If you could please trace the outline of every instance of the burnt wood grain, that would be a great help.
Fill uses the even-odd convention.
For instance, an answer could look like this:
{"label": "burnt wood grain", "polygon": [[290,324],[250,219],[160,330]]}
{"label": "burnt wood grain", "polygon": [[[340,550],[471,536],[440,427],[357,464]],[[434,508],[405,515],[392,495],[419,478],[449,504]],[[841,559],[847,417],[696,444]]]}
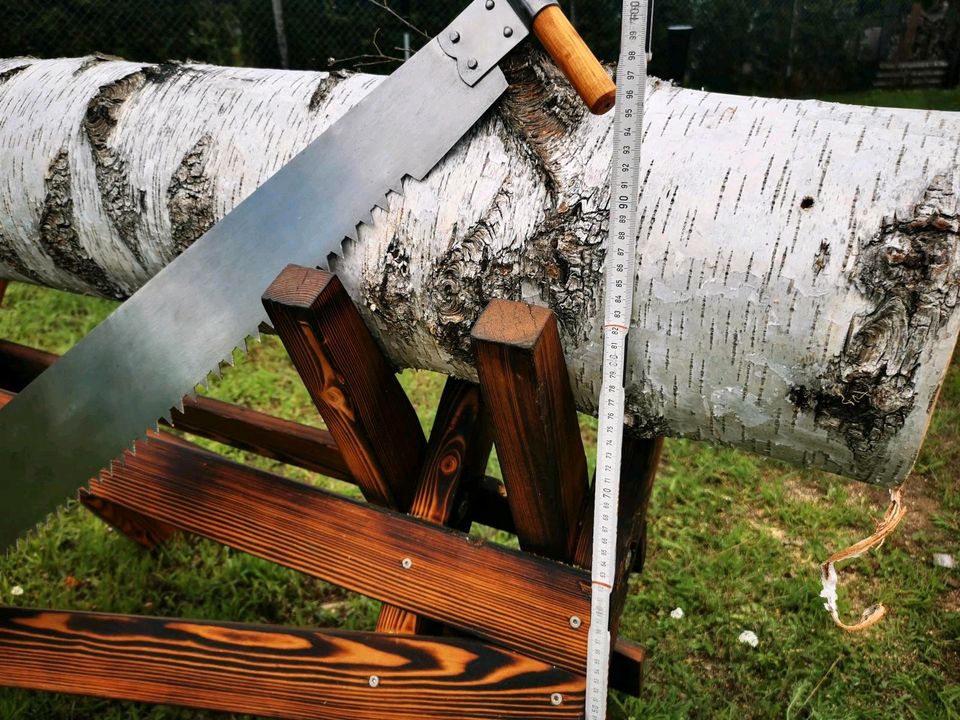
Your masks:
{"label": "burnt wood grain", "polygon": [[[427,447],[426,456],[409,514],[414,517],[440,525],[461,525],[467,515],[465,487],[469,481],[483,475],[492,447],[492,436],[478,385],[454,378],[448,378],[441,397]],[[394,606],[386,605],[381,609],[376,628],[382,632],[417,634],[427,632],[437,632],[441,629],[427,619]]]}
{"label": "burnt wood grain", "polygon": [[78,500],[85,508],[130,539],[147,549],[153,549],[167,541],[178,531],[173,527],[94,494],[85,488],[78,490]]}
{"label": "burnt wood grain", "polygon": [[291,265],[285,268],[264,294],[263,303],[274,327],[342,454],[344,461],[367,501],[405,511],[411,505],[426,444],[417,415],[382,352],[370,334],[354,304],[336,276],[324,271]]}
{"label": "burnt wood grain", "polygon": [[[308,630],[239,624],[0,608],[0,685],[302,720],[354,720],[391,718],[403,720],[571,719],[583,717],[584,679],[548,665],[487,644],[457,639],[434,639],[356,632]],[[554,692],[563,698],[559,705],[550,701]]]}
{"label": "burnt wood grain", "polygon": [[[178,430],[331,477],[355,483],[334,440],[328,431],[286,420],[240,406],[204,397],[184,400],[184,413],[173,412],[174,425]],[[56,360],[59,356],[0,339],[0,388],[18,393]],[[482,476],[472,479],[472,473],[468,473],[470,498],[468,505],[470,516],[466,521],[473,521],[508,532],[514,532],[513,522],[501,483],[495,478]]]}
{"label": "burnt wood grain", "polygon": [[549,309],[505,300],[492,300],[482,314],[471,332],[482,390],[492,421],[497,451],[517,534],[523,549],[551,558],[565,560],[572,556],[576,541],[576,531],[583,501],[588,489],[587,465],[574,402],[555,317]]}
{"label": "burnt wood grain", "polygon": [[[90,486],[95,494],[160,521],[434,619],[573,672],[584,673],[590,594],[589,576],[581,570],[479,541],[459,532],[429,524],[388,510],[351,500],[225,460],[220,456],[160,440],[139,444],[136,451]],[[568,619],[575,615],[583,619],[583,627],[573,630]]]}

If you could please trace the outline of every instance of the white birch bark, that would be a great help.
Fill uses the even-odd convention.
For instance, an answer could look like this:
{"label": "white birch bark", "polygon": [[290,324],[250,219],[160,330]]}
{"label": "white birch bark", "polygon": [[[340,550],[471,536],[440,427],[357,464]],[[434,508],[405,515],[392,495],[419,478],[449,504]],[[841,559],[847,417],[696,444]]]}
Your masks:
{"label": "white birch bark", "polygon": [[[892,110],[709,94],[651,83],[645,130],[635,327],[631,331],[627,421],[639,431],[704,438],[889,486],[902,481],[914,461],[960,326],[955,310],[960,276],[957,244],[960,120],[955,113]],[[129,63],[96,57],[58,60],[0,59],[0,276],[122,299],[133,292],[381,80],[374,76]],[[503,297],[550,305],[558,315],[579,408],[594,412],[599,388],[603,245],[607,227],[611,118],[586,114],[552,68],[522,57],[508,70],[513,84],[508,96],[423,182],[412,181],[366,224],[335,268],[395,363],[471,377],[469,329],[490,297]]]}

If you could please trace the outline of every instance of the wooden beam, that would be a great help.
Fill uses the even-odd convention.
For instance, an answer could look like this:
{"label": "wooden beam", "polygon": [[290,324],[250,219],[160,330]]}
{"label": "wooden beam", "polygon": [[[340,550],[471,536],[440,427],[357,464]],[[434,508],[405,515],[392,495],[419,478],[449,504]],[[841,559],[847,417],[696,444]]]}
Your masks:
{"label": "wooden beam", "polygon": [[0,387],[10,392],[16,393],[22,391],[32,380],[38,376],[59,357],[56,355],[4,340],[0,338]]}
{"label": "wooden beam", "polygon": [[[184,414],[174,411],[173,419],[176,429],[282,462],[355,484],[336,444],[328,431],[278,418],[240,406],[200,396],[197,400],[184,399]],[[0,388],[17,393],[54,362],[59,356],[0,339]],[[470,487],[470,520],[508,532],[514,532],[513,522],[501,483],[494,478],[481,476]],[[0,407],[9,399],[0,390]]]}
{"label": "wooden beam", "polygon": [[8,287],[9,281],[5,280],[0,280],[0,305],[2,305],[3,299],[6,291]]}
{"label": "wooden beam", "polygon": [[352,480],[349,469],[332,436],[328,431],[275,417],[243,407],[202,397],[184,399],[184,413],[173,410],[173,427],[195,435],[341,480]]}
{"label": "wooden beam", "polygon": [[410,507],[426,445],[417,414],[349,296],[336,276],[324,271],[290,265],[280,274],[263,296],[263,302],[274,328],[278,333],[365,498],[371,502],[405,511]]}
{"label": "wooden beam", "polygon": [[615,648],[611,658],[608,681],[611,688],[634,697],[640,697],[643,683],[643,668],[645,660],[645,649],[637,643],[617,637]]}
{"label": "wooden beam", "polygon": [[[483,408],[479,387],[475,384],[449,377],[442,394],[428,444],[425,462],[420,475],[415,496],[409,512],[411,516],[439,525],[462,525],[468,510],[463,504],[466,499],[464,489],[470,480],[483,475],[493,442],[488,420]],[[418,634],[441,630],[423,618],[394,606],[384,605],[377,622],[377,630],[383,632]]]}
{"label": "wooden beam", "polygon": [[170,539],[178,531],[173,527],[94,494],[85,488],[79,488],[78,499],[81,504],[100,519],[146,549],[153,549]]}
{"label": "wooden beam", "polygon": [[458,639],[431,639],[356,632],[306,630],[252,625],[0,608],[0,685],[300,720],[355,720],[389,718],[400,720],[487,720],[492,718],[571,719],[583,717],[584,679],[490,645]]}
{"label": "wooden beam", "polygon": [[[616,638],[621,615],[629,588],[629,575],[635,568],[638,573],[642,568],[646,550],[646,519],[650,496],[662,452],[663,438],[648,439],[638,438],[626,433],[624,437],[621,465],[620,496],[618,511],[618,531],[614,588],[611,598],[612,637]],[[593,487],[582,507],[574,564],[588,570],[592,567],[592,549],[594,510]]]}
{"label": "wooden beam", "polygon": [[471,331],[482,390],[492,419],[497,451],[520,544],[526,550],[552,558],[566,560],[572,555],[576,540],[576,530],[584,497],[588,488],[587,465],[574,402],[555,317],[550,309],[502,300],[492,300]]}
{"label": "wooden beam", "polygon": [[[165,523],[451,625],[463,631],[577,673],[584,673],[590,594],[589,576],[583,571],[473,539],[462,533],[432,525],[385,509],[357,502],[229,461],[217,455],[160,440],[137,445],[137,451],[91,486],[93,493]],[[582,619],[582,627],[575,629],[569,624],[572,615]]]}

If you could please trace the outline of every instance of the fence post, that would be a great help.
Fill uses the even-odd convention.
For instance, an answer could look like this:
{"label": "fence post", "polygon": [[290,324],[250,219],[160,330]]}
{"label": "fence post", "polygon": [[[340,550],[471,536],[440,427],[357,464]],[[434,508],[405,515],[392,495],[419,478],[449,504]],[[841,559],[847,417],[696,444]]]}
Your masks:
{"label": "fence post", "polygon": [[272,0],[273,12],[277,41],[277,45],[281,63],[282,69],[289,69],[289,57],[287,39],[285,31],[282,0]]}

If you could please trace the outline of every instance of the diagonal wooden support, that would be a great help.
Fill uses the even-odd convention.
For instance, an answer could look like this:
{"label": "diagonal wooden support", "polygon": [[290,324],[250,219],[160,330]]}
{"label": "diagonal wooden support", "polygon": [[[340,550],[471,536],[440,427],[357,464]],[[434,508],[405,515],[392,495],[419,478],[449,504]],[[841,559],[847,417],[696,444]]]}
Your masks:
{"label": "diagonal wooden support", "polygon": [[549,309],[503,300],[492,300],[471,331],[482,390],[491,415],[498,455],[520,545],[526,550],[554,559],[569,560],[575,548],[577,523],[588,487],[587,465],[574,402],[555,317]]}
{"label": "diagonal wooden support", "polygon": [[0,608],[0,678],[2,685],[121,699],[303,720],[373,720],[387,717],[399,720],[483,720],[510,717],[538,720],[574,719],[583,717],[584,679],[491,645],[459,639],[430,639],[355,632],[305,630],[253,625]]}
{"label": "diagonal wooden support", "polygon": [[[411,516],[440,525],[462,525],[468,510],[465,504],[465,483],[483,475],[492,446],[492,437],[482,403],[479,386],[454,378],[449,378],[444,389],[429,440],[426,457],[410,512]],[[424,618],[394,606],[387,605],[382,608],[377,624],[377,631],[414,634],[440,631],[440,627]]]}
{"label": "diagonal wooden support", "polygon": [[328,272],[290,265],[280,274],[263,296],[264,307],[342,454],[347,467],[368,501],[406,511],[412,502],[426,443],[417,415],[393,372],[338,278]]}

